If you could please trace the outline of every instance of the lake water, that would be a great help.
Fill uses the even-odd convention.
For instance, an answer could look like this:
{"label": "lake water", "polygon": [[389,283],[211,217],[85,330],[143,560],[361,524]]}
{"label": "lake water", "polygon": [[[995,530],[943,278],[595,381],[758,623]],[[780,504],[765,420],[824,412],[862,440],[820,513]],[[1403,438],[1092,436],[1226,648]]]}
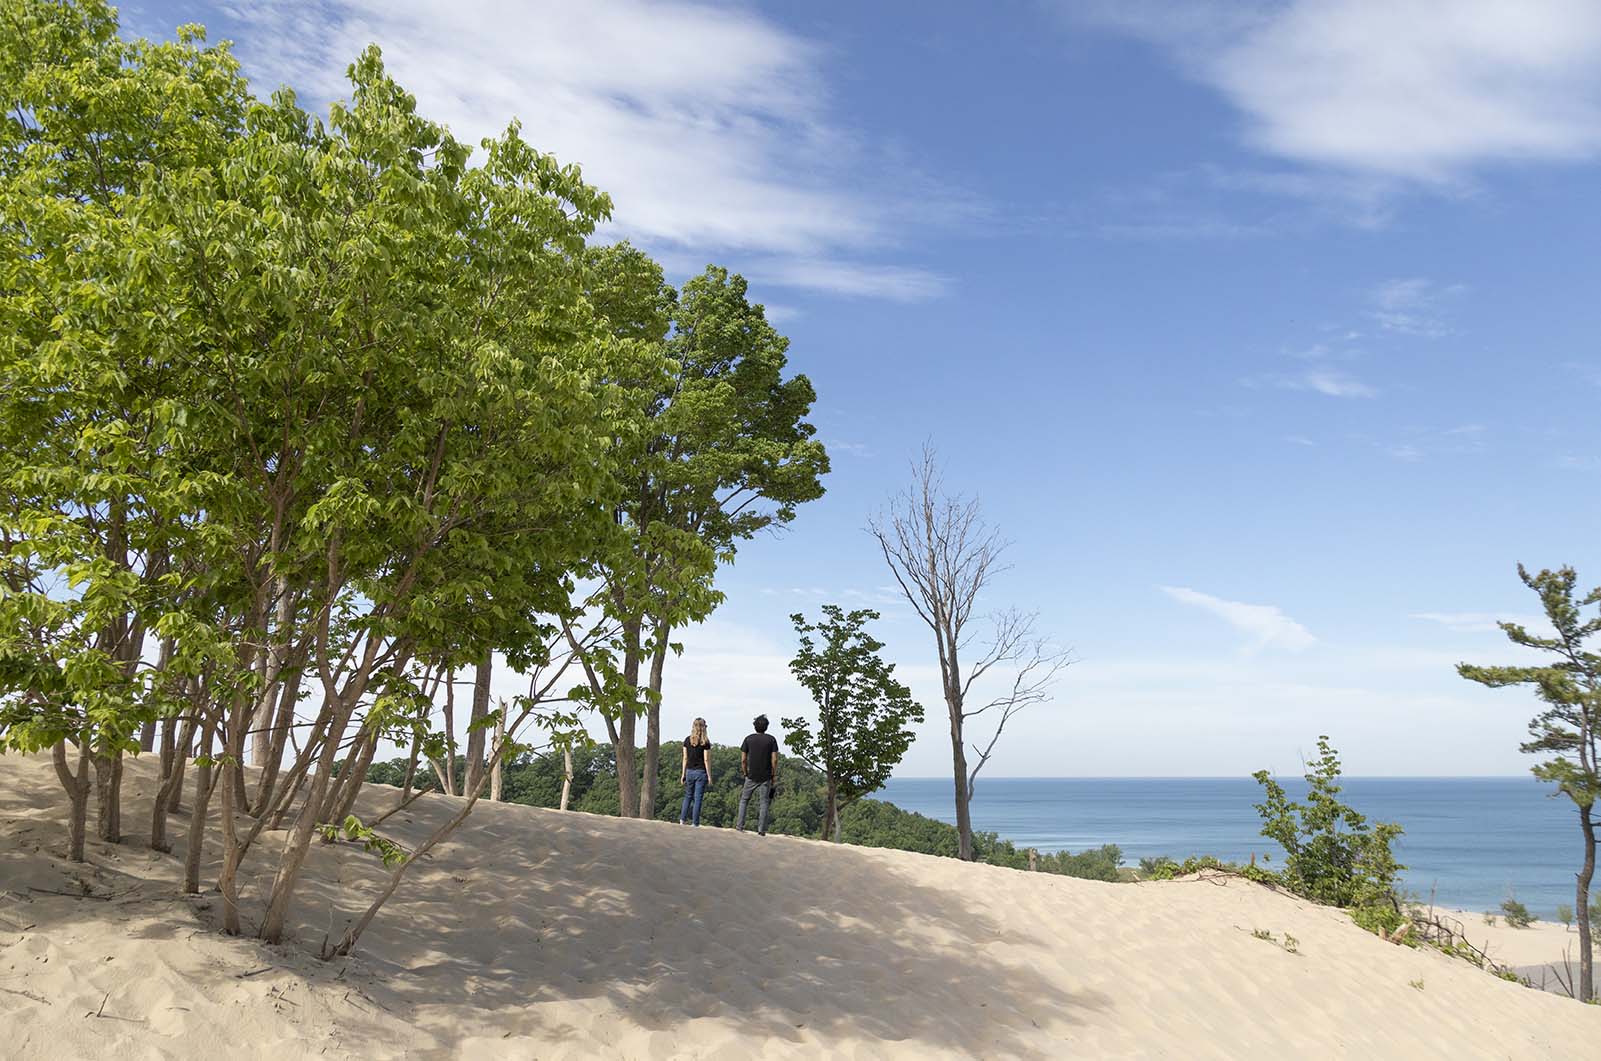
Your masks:
{"label": "lake water", "polygon": [[[1574,877],[1582,857],[1582,839],[1571,802],[1548,797],[1549,787],[1528,778],[1344,778],[1344,799],[1371,821],[1398,821],[1406,830],[1397,847],[1406,887],[1426,899],[1433,888],[1437,905],[1479,911],[1495,908],[1512,894],[1543,919],[1554,918],[1558,903],[1574,904]],[[1208,854],[1236,862],[1271,854],[1270,866],[1281,865],[1282,849],[1260,834],[1260,821],[1252,805],[1261,799],[1261,788],[1251,779],[1206,779],[980,778],[973,808],[974,827],[1041,851],[1075,850],[1116,843],[1131,866],[1144,856]],[[942,821],[954,822],[951,779],[894,779],[878,797]],[[1285,780],[1292,799],[1304,796],[1305,782]]]}

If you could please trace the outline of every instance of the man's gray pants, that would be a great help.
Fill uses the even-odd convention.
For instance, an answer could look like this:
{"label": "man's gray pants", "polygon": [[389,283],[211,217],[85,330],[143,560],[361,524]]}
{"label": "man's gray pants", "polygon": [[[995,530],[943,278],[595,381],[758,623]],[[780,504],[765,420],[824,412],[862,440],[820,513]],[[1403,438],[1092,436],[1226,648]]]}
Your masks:
{"label": "man's gray pants", "polygon": [[757,832],[764,836],[766,831],[772,785],[771,780],[756,782],[747,777],[744,781],[739,801],[736,823],[736,830],[743,831],[748,804],[753,791],[760,794]]}

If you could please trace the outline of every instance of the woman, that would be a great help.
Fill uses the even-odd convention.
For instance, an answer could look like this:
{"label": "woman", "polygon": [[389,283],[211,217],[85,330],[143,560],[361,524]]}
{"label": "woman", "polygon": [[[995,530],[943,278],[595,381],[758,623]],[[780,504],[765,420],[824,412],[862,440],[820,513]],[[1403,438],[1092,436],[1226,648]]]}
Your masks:
{"label": "woman", "polygon": [[707,726],[704,718],[696,718],[693,723],[691,733],[683,742],[681,778],[684,788],[679,824],[690,822],[699,827],[702,804],[706,788],[711,782],[710,742],[707,733]]}

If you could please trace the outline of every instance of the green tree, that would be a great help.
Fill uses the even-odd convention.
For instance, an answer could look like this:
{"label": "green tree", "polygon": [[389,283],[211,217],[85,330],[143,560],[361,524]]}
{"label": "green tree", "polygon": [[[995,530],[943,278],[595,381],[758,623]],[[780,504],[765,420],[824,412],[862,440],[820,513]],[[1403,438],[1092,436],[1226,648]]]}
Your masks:
{"label": "green tree", "polygon": [[[617,378],[659,390],[668,365],[660,348],[610,335],[584,297],[582,252],[610,200],[510,130],[482,144],[482,159],[423,117],[370,49],[351,67],[352,98],[315,119],[286,92],[252,101],[231,58],[190,29],[168,46],[124,41],[104,4],[0,0],[0,85],[8,105],[0,132],[0,407],[0,720],[5,748],[52,748],[73,808],[71,853],[80,858],[89,768],[115,793],[117,756],[161,713],[165,772],[151,833],[157,848],[185,758],[197,763],[183,885],[198,891],[209,799],[221,799],[224,928],[240,930],[238,867],[260,832],[294,814],[266,900],[261,935],[280,939],[311,840],[344,821],[381,739],[405,739],[432,758],[448,754],[430,732],[429,676],[503,652],[516,663],[547,664],[551,640],[576,613],[575,585],[611,542],[623,463],[635,453],[647,406]],[[551,702],[547,686],[471,723],[467,737],[481,748],[495,732],[489,766],[516,747],[516,726],[529,718],[558,735],[577,724]],[[347,950],[413,859],[358,825],[343,831],[395,859],[389,887],[338,946]],[[265,765],[252,791],[242,767],[252,729]],[[278,773],[288,731],[299,720],[298,754]],[[301,693],[314,698],[309,718],[295,714]]]}
{"label": "green tree", "polygon": [[1285,789],[1265,769],[1252,775],[1264,790],[1264,801],[1255,807],[1264,821],[1262,835],[1277,841],[1286,852],[1285,879],[1292,891],[1320,902],[1347,908],[1393,907],[1394,884],[1401,867],[1395,860],[1390,846],[1403,830],[1396,823],[1369,824],[1364,816],[1340,800],[1341,764],[1326,735],[1318,737],[1318,754],[1306,767],[1307,796],[1304,803],[1288,799]]}
{"label": "green tree", "polygon": [[[0,748],[50,749],[70,802],[68,857],[81,860],[91,765],[99,797],[98,832],[106,841],[119,841],[121,756],[139,749],[140,731],[179,706],[165,671],[200,668],[199,660],[222,651],[216,640],[193,635],[178,647],[169,638],[194,570],[185,560],[198,534],[203,502],[185,454],[197,429],[177,397],[201,385],[184,344],[173,345],[166,325],[181,294],[159,264],[160,240],[143,222],[140,209],[150,186],[216,168],[240,129],[248,94],[227,46],[209,47],[198,27],[183,27],[172,42],[125,41],[118,36],[115,12],[100,1],[0,1],[0,288],[0,656]],[[146,637],[159,628],[170,631],[155,661],[146,650]],[[68,744],[76,748],[77,770],[68,763]]]}
{"label": "green tree", "polygon": [[[657,800],[662,679],[674,629],[706,617],[722,600],[712,584],[718,562],[731,563],[740,542],[793,519],[798,505],[821,496],[828,457],[806,417],[816,394],[804,374],[785,378],[787,342],[767,321],[762,306],[750,303],[745,279],[713,266],[675,292],[663,282],[660,268],[635,248],[621,244],[589,252],[586,282],[588,298],[616,338],[656,346],[669,360],[671,372],[661,381],[625,375],[615,381],[642,394],[650,425],[627,449],[628,478],[615,512],[617,538],[595,572],[605,586],[600,602],[618,630],[608,652],[591,657],[591,695],[606,704],[607,726],[617,752],[623,816],[649,815]],[[643,762],[636,764],[637,714],[646,719]]]}
{"label": "green tree", "polygon": [[784,718],[785,742],[794,754],[825,775],[825,813],[821,835],[840,841],[840,811],[882,787],[915,739],[912,727],[924,720],[923,708],[913,700],[909,689],[893,678],[894,666],[879,657],[883,644],[866,632],[866,624],[879,618],[877,611],[860,609],[845,613],[838,605],[828,604],[822,607],[824,618],[814,626],[800,613],[790,616],[801,645],[789,668],[811,695],[817,710],[816,730],[807,718]]}
{"label": "green tree", "polygon": [[1484,666],[1461,663],[1457,672],[1464,678],[1494,688],[1517,685],[1530,686],[1545,706],[1529,723],[1530,739],[1519,746],[1522,752],[1543,757],[1531,770],[1536,778],[1555,785],[1555,794],[1567,797],[1575,806],[1583,842],[1582,862],[1576,877],[1575,915],[1579,930],[1580,998],[1587,1001],[1594,996],[1592,937],[1593,931],[1589,887],[1595,871],[1596,828],[1592,810],[1601,791],[1601,655],[1591,650],[1592,640],[1601,629],[1601,617],[1584,618],[1584,611],[1601,603],[1601,587],[1577,597],[1577,574],[1571,566],[1532,575],[1520,564],[1519,579],[1538,596],[1554,636],[1537,636],[1518,623],[1504,622],[1498,624],[1513,644],[1547,655],[1549,661],[1538,665]]}

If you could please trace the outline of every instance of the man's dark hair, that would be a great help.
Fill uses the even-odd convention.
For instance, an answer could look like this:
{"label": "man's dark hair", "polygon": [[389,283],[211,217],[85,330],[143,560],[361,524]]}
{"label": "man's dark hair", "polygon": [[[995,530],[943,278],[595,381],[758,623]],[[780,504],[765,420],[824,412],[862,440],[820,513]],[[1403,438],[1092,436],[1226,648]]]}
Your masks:
{"label": "man's dark hair", "polygon": [[764,733],[768,729],[769,721],[765,715],[759,715],[753,720],[753,724],[757,732]]}

